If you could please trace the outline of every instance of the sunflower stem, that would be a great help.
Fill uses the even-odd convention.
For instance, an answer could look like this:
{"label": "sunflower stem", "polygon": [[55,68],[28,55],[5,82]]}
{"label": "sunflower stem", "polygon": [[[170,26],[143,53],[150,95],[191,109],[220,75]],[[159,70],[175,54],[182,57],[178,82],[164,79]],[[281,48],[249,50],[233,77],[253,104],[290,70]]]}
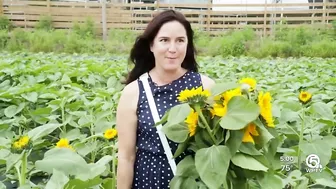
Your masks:
{"label": "sunflower stem", "polygon": [[215,126],[212,133],[215,135],[215,134],[218,130],[220,128],[220,124],[219,123],[221,120],[222,119],[218,119],[217,121],[216,119]]}
{"label": "sunflower stem", "polygon": [[115,154],[116,156],[115,150],[116,149],[112,148],[112,158],[113,156],[112,165],[112,173],[113,177],[112,184],[112,189],[116,189],[116,175],[117,177],[116,170],[116,165],[117,167],[116,163],[116,159]]}
{"label": "sunflower stem", "polygon": [[27,161],[27,153],[24,149],[23,155],[21,159],[22,162],[21,167],[20,182],[20,186],[21,186],[25,185],[26,181]]}
{"label": "sunflower stem", "polygon": [[305,108],[303,108],[301,118],[302,122],[301,123],[301,127],[299,141],[298,156],[298,169],[301,170],[301,153],[303,138],[304,126],[304,122]]}
{"label": "sunflower stem", "polygon": [[214,137],[210,128],[210,127],[207,122],[205,118],[204,117],[204,116],[201,110],[199,105],[197,105],[196,104],[195,109],[202,121],[205,125],[205,127],[213,142],[213,144],[217,145],[216,139]]}
{"label": "sunflower stem", "polygon": [[249,99],[250,101],[251,97],[249,90],[242,90],[242,93],[246,95],[247,99]]}

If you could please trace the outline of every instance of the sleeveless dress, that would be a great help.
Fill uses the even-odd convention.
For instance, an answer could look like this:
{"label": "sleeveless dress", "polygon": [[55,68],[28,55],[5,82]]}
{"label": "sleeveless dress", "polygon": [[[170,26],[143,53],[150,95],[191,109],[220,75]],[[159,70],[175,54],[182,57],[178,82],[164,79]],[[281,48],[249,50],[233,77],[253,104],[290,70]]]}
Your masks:
{"label": "sleeveless dress", "polygon": [[[136,143],[137,149],[136,158],[134,166],[134,170],[133,189],[165,189],[169,188],[169,183],[173,177],[172,171],[168,162],[160,139],[156,129],[154,123],[142,82],[138,78],[139,94],[139,98],[137,110],[138,121],[137,130],[137,138]],[[176,105],[179,104],[177,97],[182,90],[196,88],[202,86],[201,77],[199,73],[191,71],[187,71],[184,75],[170,83],[162,86],[157,86],[150,77],[148,79],[160,118],[164,115],[167,110]],[[178,146],[178,144],[168,139],[169,144],[173,154],[174,154]],[[185,152],[175,159],[177,165],[186,154]]]}

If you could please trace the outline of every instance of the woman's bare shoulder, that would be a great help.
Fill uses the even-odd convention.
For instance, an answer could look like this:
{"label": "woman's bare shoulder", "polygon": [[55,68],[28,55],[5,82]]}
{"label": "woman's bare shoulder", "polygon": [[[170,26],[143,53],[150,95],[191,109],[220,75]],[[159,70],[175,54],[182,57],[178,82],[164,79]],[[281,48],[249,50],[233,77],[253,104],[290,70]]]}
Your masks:
{"label": "woman's bare shoulder", "polygon": [[139,89],[138,85],[137,80],[134,81],[126,85],[123,90],[121,94],[120,101],[119,103],[130,105],[130,107],[135,108],[136,108],[137,103],[139,94]]}
{"label": "woman's bare shoulder", "polygon": [[133,94],[137,92],[138,94],[139,89],[138,84],[136,79],[135,81],[133,81],[125,86],[122,92],[123,94],[128,95],[133,93]]}

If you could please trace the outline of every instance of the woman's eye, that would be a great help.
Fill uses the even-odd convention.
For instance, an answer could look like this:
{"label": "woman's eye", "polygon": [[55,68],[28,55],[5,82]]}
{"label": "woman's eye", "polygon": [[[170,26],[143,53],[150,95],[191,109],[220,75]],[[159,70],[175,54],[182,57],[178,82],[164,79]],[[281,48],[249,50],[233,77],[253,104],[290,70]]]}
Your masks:
{"label": "woman's eye", "polygon": [[177,42],[181,42],[181,43],[185,41],[182,39],[181,39]]}
{"label": "woman's eye", "polygon": [[166,42],[168,40],[166,39],[161,39],[160,42]]}

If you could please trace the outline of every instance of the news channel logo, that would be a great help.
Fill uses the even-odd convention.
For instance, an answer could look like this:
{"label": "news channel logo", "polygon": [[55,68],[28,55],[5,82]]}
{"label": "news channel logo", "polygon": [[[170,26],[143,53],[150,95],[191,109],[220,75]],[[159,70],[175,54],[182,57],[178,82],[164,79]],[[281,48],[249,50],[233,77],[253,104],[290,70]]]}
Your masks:
{"label": "news channel logo", "polygon": [[308,155],[306,159],[306,163],[307,167],[306,170],[308,173],[317,172],[322,172],[323,169],[321,164],[319,156],[315,154],[311,154],[309,155]]}

